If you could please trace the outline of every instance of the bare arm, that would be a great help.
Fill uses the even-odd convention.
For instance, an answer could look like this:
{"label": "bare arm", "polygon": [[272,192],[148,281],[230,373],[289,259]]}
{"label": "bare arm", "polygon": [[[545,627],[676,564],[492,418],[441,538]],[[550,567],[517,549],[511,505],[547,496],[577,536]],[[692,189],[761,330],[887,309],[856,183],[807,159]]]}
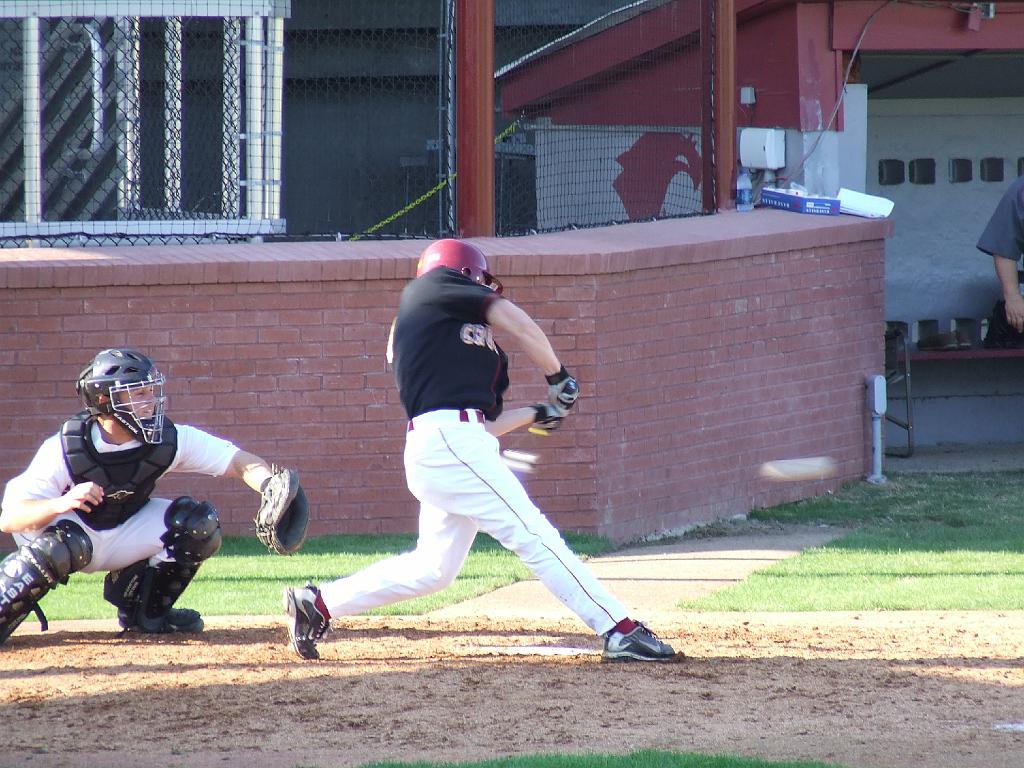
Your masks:
{"label": "bare arm", "polygon": [[262,483],[273,474],[271,468],[262,458],[243,450],[239,450],[235,454],[224,476],[240,478],[248,486],[255,491],[260,492]]}
{"label": "bare arm", "polygon": [[534,423],[536,418],[536,410],[531,406],[504,411],[494,422],[489,421],[485,423],[485,429],[491,434],[497,437]]}
{"label": "bare arm", "polygon": [[11,533],[30,531],[44,528],[61,515],[74,511],[89,512],[102,501],[104,494],[102,487],[92,482],[85,482],[74,486],[61,496],[53,499],[31,499],[8,501],[0,514],[0,531]]}
{"label": "bare arm", "polygon": [[998,255],[993,256],[995,271],[999,281],[1006,308],[1006,315],[1008,323],[1018,331],[1024,330],[1024,298],[1021,294],[1018,276],[1017,261]]}
{"label": "bare arm", "polygon": [[395,318],[390,326],[385,353],[385,358],[388,365],[393,365],[394,353],[394,335],[397,318]]}
{"label": "bare arm", "polygon": [[487,310],[486,321],[493,327],[514,337],[526,353],[541,370],[545,376],[559,373],[561,364],[547,337],[534,320],[523,310],[507,299],[500,299],[491,303]]}

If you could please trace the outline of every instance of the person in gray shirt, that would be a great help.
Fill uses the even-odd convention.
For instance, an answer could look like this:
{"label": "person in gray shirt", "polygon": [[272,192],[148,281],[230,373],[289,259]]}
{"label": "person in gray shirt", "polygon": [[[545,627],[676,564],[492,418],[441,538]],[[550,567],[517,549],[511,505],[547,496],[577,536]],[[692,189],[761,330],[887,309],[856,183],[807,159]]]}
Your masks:
{"label": "person in gray shirt", "polygon": [[1001,198],[977,243],[977,248],[983,252],[993,256],[995,271],[1000,284],[1005,307],[1006,320],[1011,327],[1019,332],[1024,331],[1024,298],[1021,294],[1018,272],[1018,261],[1024,251],[1024,175],[1012,183]]}

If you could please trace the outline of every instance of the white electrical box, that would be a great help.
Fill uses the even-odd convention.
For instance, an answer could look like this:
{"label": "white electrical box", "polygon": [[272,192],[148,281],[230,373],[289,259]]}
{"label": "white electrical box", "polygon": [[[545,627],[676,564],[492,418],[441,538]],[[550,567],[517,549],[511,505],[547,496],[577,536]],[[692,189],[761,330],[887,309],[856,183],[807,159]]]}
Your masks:
{"label": "white electrical box", "polygon": [[779,169],[785,167],[785,131],[781,129],[759,128],[744,128],[740,130],[739,153],[740,166],[755,169]]}
{"label": "white electrical box", "polygon": [[873,415],[880,416],[885,415],[887,408],[887,388],[885,376],[880,375],[873,375],[866,378],[867,396],[867,404]]}

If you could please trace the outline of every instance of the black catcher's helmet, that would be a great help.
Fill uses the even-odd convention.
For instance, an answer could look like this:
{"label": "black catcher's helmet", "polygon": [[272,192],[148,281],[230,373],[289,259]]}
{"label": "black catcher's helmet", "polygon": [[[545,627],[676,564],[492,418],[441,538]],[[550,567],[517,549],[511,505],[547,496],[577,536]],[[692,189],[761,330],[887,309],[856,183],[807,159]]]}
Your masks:
{"label": "black catcher's helmet", "polygon": [[125,347],[100,351],[79,375],[76,385],[76,390],[84,407],[93,415],[111,415],[137,438],[147,443],[156,444],[161,443],[166,399],[163,393],[164,376],[158,372],[152,360],[140,352]]}
{"label": "black catcher's helmet", "polygon": [[417,266],[416,278],[435,268],[443,267],[459,272],[473,281],[491,288],[498,293],[502,293],[502,284],[488,270],[486,258],[477,246],[465,241],[454,239],[443,239],[434,242],[421,253]]}

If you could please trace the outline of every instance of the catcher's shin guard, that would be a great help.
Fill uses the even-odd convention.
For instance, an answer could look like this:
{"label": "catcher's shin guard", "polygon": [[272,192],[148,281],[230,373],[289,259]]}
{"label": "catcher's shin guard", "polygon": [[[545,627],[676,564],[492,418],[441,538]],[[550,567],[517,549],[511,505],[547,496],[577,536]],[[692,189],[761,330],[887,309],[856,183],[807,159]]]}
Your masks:
{"label": "catcher's shin guard", "polygon": [[197,611],[172,607],[196,574],[200,564],[220,549],[222,537],[217,511],[211,504],[185,496],[172,501],[165,514],[166,532],[160,537],[167,552],[176,560],[152,566],[144,559],[106,576],[103,596],[118,608],[118,620],[124,630],[148,633],[199,632],[204,628],[202,618]]}
{"label": "catcher's shin guard", "polygon": [[107,575],[104,586],[104,597],[118,608],[118,619],[121,627],[127,631],[139,631],[145,633],[200,632],[203,628],[203,621],[198,612],[190,609],[172,608],[173,604],[183,592],[198,570],[199,565],[169,562],[150,567],[147,561],[139,561],[119,571],[112,572]]}
{"label": "catcher's shin guard", "polygon": [[105,575],[103,593],[104,599],[118,608],[118,616],[123,629],[134,622],[134,616],[140,601],[142,584],[148,567],[148,560],[140,560],[122,569],[109,572]]}
{"label": "catcher's shin guard", "polygon": [[33,609],[40,614],[42,629],[46,630],[46,624],[37,605],[44,595],[59,584],[66,584],[70,574],[84,568],[92,558],[92,542],[81,528],[72,521],[63,521],[48,528],[38,537],[9,555],[0,564],[0,644],[4,643]]}

